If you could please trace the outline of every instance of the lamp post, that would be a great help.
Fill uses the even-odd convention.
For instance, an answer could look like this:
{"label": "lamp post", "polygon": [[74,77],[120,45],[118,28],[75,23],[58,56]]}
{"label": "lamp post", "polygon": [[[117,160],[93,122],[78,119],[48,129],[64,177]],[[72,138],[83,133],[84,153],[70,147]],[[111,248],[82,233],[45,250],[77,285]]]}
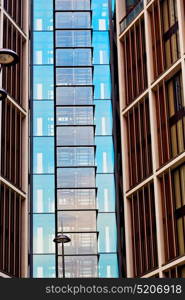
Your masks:
{"label": "lamp post", "polygon": [[65,243],[69,243],[71,240],[70,238],[62,233],[62,234],[57,235],[54,239],[53,242],[55,242],[57,244],[62,244],[62,251],[63,257],[62,261],[63,273],[63,278],[65,278],[65,269],[64,254],[64,245]]}

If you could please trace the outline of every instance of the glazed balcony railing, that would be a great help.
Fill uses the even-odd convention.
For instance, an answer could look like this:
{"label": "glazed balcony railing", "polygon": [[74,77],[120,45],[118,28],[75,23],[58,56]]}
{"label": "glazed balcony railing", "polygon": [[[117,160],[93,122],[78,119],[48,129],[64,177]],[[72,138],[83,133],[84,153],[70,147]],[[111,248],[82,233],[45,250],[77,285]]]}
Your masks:
{"label": "glazed balcony railing", "polygon": [[144,0],[140,0],[128,13],[120,22],[120,34],[126,29],[129,24],[131,24],[131,23],[139,14],[143,9],[144,7]]}

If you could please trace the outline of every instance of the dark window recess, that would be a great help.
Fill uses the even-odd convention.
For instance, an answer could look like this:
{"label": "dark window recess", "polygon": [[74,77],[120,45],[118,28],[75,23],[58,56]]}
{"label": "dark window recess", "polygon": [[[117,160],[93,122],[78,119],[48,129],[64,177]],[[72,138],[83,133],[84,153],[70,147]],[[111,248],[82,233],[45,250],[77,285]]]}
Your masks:
{"label": "dark window recess", "polygon": [[4,16],[4,26],[3,43],[3,47],[6,48],[16,51],[18,53],[20,61],[17,65],[9,68],[3,68],[3,80],[2,84],[4,89],[7,90],[8,94],[19,104],[22,105],[23,101],[23,97],[22,94],[24,86],[22,85],[23,79],[23,60],[24,62],[23,54],[24,40],[20,33],[16,29],[11,23],[8,19],[8,18]]}
{"label": "dark window recess", "polygon": [[136,24],[134,24],[124,37],[123,41],[124,57],[125,79],[126,101],[126,105],[128,105],[137,97],[147,88],[147,77],[146,56],[145,39],[144,20],[140,19]]}
{"label": "dark window recess", "polygon": [[140,0],[126,0],[126,13],[128,13],[137,5]]}
{"label": "dark window recess", "polygon": [[139,277],[152,270],[157,267],[158,263],[157,245],[156,232],[155,209],[154,196],[154,190],[153,183],[149,183],[141,189],[139,190],[130,197],[131,208],[132,228],[133,258],[134,266],[134,277]]}
{"label": "dark window recess", "polygon": [[148,99],[144,99],[144,100],[133,107],[127,114],[126,118],[127,122],[128,144],[129,169],[129,176],[130,188],[142,181],[152,173],[152,162],[151,139],[151,134],[149,116],[149,104]]}
{"label": "dark window recess", "polygon": [[179,39],[178,24],[177,15],[176,0],[157,0],[151,5],[150,10],[151,27],[152,39],[153,57],[154,75],[154,80],[163,72],[168,68],[178,59],[180,55],[179,50]]}
{"label": "dark window recess", "polygon": [[12,277],[21,277],[21,239],[22,217],[22,198],[15,192],[14,192],[4,185],[2,183],[0,186],[0,200],[1,198],[0,205],[0,271],[5,273]]}
{"label": "dark window recess", "polygon": [[22,28],[23,26],[23,12],[24,6],[26,1],[24,0],[4,0],[4,7],[7,12],[18,25]]}
{"label": "dark window recess", "polygon": [[155,92],[156,98],[156,107],[157,115],[158,131],[159,153],[159,160],[160,166],[164,164],[169,160],[175,157],[181,153],[185,150],[185,110],[183,104],[182,78],[181,73],[177,73],[175,76],[166,82],[163,81],[161,85],[157,87],[157,91]]}
{"label": "dark window recess", "polygon": [[169,171],[162,176],[161,181],[162,204],[163,206],[163,222],[164,226],[165,246],[165,257],[167,262],[177,257],[185,254],[185,201],[184,197],[185,183],[185,164],[184,164],[172,171]]}
{"label": "dark window recess", "polygon": [[169,271],[164,272],[165,279],[166,278],[185,278],[185,265],[182,265],[178,266],[174,268],[167,270]]}
{"label": "dark window recess", "polygon": [[2,114],[1,147],[1,175],[9,181],[18,188],[22,189],[22,127],[23,117],[21,113],[16,109],[14,105],[7,101],[2,101]]}

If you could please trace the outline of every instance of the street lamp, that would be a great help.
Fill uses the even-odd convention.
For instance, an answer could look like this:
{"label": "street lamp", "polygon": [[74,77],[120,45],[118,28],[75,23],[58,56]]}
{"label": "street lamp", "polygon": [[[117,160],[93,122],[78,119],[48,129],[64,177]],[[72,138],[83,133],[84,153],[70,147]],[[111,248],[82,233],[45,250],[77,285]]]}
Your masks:
{"label": "street lamp", "polygon": [[71,240],[69,237],[63,234],[60,234],[56,236],[53,241],[54,242],[57,244],[60,244],[61,242],[62,246],[62,252],[63,256],[62,260],[63,274],[63,278],[65,278],[65,269],[64,254],[64,245],[65,243],[69,243]]}
{"label": "street lamp", "polygon": [[2,48],[1,50],[0,48],[0,64],[6,66],[11,66],[17,64],[19,62],[19,58],[18,54],[14,51],[9,49]]}

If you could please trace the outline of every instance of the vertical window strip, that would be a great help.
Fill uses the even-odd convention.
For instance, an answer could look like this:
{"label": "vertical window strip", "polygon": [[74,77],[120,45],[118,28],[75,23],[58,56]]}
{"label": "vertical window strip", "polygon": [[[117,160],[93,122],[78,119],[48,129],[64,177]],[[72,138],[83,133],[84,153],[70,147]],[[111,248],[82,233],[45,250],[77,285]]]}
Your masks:
{"label": "vertical window strip", "polygon": [[126,99],[126,105],[128,105],[137,97],[147,88],[147,77],[146,62],[145,39],[145,35],[144,20],[140,18],[136,25],[135,23],[132,27],[126,34],[123,39],[123,55],[124,59],[125,77]]}
{"label": "vertical window strip", "polygon": [[158,263],[157,254],[157,248],[155,216],[155,211],[154,194],[153,196],[154,191],[152,182],[148,184],[133,194],[130,198],[130,202],[132,229],[132,241],[133,245],[132,249],[133,249],[134,273],[134,277],[139,277],[150,271],[156,267]]}
{"label": "vertical window strip", "polygon": [[[151,134],[149,116],[149,105],[147,97],[140,102],[136,104],[136,106],[130,109],[126,116],[127,125],[128,147],[129,174],[129,178],[130,188],[137,184],[143,180],[152,173],[152,163],[151,140]],[[143,163],[145,160],[146,164],[144,166]]]}
{"label": "vertical window strip", "polygon": [[22,223],[22,202],[23,200],[21,196],[17,195],[17,193],[13,191],[8,187],[1,182],[0,190],[0,194],[1,198],[0,208],[2,212],[0,222],[1,225],[0,230],[1,241],[0,246],[0,270],[12,276],[19,277],[21,276],[21,253]]}

